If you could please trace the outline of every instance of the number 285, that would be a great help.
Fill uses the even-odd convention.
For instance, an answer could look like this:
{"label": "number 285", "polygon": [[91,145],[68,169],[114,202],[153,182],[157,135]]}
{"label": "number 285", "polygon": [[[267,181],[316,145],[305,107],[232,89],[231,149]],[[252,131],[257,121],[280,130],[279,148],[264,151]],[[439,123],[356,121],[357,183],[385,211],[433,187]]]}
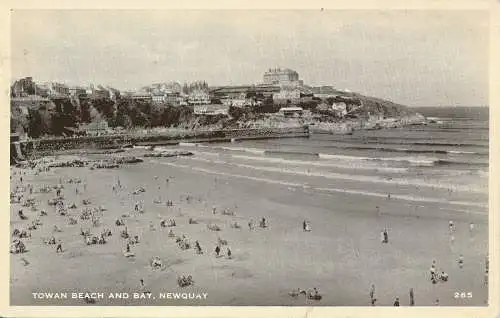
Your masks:
{"label": "number 285", "polygon": [[455,292],[454,294],[454,298],[456,299],[461,298],[459,299],[472,298],[472,292]]}

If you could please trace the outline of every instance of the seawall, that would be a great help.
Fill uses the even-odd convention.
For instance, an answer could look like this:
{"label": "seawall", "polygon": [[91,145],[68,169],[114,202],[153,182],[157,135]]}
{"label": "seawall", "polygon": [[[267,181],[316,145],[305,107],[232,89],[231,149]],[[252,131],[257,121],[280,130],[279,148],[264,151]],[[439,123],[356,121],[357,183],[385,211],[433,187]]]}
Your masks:
{"label": "seawall", "polygon": [[204,142],[228,142],[234,140],[281,138],[294,138],[309,137],[309,129],[306,127],[296,127],[294,128],[239,129],[227,130],[199,131],[189,131],[174,133],[139,135],[128,134],[97,136],[92,137],[88,136],[71,138],[59,138],[41,139],[19,142],[19,149],[13,149],[11,143],[11,158],[15,161],[20,159],[24,156],[29,157],[36,152],[37,155],[45,155],[57,152],[57,151],[75,149],[109,149],[118,148],[128,145],[162,145],[177,144],[181,141],[195,142],[199,143]]}

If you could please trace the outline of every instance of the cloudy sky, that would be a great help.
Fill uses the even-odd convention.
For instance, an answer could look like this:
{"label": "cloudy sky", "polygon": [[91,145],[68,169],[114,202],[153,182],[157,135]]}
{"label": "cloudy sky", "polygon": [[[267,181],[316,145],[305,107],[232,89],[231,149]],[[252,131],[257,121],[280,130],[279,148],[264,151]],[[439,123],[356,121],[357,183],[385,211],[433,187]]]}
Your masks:
{"label": "cloudy sky", "polygon": [[391,100],[410,106],[445,105],[488,105],[488,13],[483,11],[319,11],[90,11],[76,10],[72,11],[14,11],[12,15],[12,77],[33,76],[36,81],[58,81],[73,85],[102,84],[124,89],[133,89],[155,82],[206,80],[210,85],[248,84],[261,82],[263,73],[272,67],[293,68],[308,85],[329,85]]}

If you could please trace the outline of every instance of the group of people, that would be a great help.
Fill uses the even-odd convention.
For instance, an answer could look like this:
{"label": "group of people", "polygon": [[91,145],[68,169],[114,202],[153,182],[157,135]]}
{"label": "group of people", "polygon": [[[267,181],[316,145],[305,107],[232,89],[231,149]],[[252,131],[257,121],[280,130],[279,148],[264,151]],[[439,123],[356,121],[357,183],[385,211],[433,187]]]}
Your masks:
{"label": "group of people", "polygon": [[[371,286],[369,296],[370,294],[371,304],[372,306],[376,306],[377,298],[375,298],[375,286],[373,283]],[[409,306],[414,306],[415,304],[414,293],[414,289],[412,288],[410,288],[409,293]],[[394,306],[400,306],[400,301],[399,297],[395,297],[395,299],[393,305]]]}

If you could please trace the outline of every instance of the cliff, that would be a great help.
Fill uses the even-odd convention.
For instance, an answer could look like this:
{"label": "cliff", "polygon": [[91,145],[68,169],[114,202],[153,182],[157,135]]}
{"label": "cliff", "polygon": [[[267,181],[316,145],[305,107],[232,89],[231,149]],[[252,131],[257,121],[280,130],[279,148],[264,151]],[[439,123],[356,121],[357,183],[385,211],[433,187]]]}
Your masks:
{"label": "cliff", "polygon": [[[272,128],[285,128],[313,124],[313,131],[327,131],[333,133],[348,133],[358,129],[375,129],[397,127],[401,125],[423,123],[425,119],[404,106],[385,100],[353,93],[340,92],[336,97],[323,100],[316,98],[297,104],[308,112],[301,118],[284,118],[276,114],[283,105],[275,105],[271,99],[267,99],[259,106],[248,108],[230,107],[229,116],[219,115],[215,116],[195,115],[192,108],[187,106],[156,105],[149,102],[137,101],[124,98],[114,101],[107,99],[60,99],[48,102],[34,101],[27,102],[11,101],[11,132],[23,132],[34,138],[45,136],[63,136],[68,133],[68,128],[100,119],[105,119],[111,128],[120,127],[130,130],[137,128],[172,127],[186,130],[195,129],[211,129]],[[330,107],[335,103],[345,103],[347,113],[340,115]],[[396,120],[385,120],[392,117]]]}

